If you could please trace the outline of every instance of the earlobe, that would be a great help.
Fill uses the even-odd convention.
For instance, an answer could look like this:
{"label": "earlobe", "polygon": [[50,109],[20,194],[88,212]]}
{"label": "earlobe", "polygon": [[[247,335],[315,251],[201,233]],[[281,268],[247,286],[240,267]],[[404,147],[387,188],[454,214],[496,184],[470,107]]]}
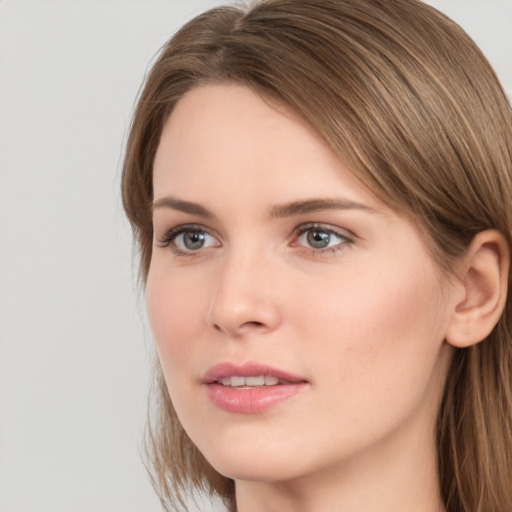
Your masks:
{"label": "earlobe", "polygon": [[450,319],[446,335],[447,342],[455,347],[462,348],[477,344],[489,335],[498,321],[505,306],[510,262],[510,254],[507,242],[501,233],[496,230],[486,230],[476,235],[461,262],[461,270],[459,278],[458,292]]}

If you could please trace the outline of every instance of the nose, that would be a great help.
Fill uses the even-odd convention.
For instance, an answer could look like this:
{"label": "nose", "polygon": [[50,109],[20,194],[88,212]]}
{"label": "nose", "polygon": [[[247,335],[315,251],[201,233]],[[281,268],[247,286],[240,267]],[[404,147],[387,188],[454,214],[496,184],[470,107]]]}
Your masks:
{"label": "nose", "polygon": [[232,338],[238,338],[250,333],[257,333],[262,334],[272,332],[281,324],[281,309],[277,300],[276,273],[275,267],[270,260],[246,253],[232,256],[223,261],[218,276],[209,312],[209,323],[218,331]]}

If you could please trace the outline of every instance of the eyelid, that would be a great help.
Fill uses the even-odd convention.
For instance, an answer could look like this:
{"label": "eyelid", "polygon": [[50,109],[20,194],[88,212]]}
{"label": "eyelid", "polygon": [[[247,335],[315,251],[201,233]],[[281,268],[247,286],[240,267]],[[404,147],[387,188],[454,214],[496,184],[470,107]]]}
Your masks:
{"label": "eyelid", "polygon": [[165,231],[162,237],[159,238],[158,247],[163,248],[170,248],[172,252],[180,256],[193,256],[203,251],[199,250],[196,251],[192,250],[185,250],[178,248],[174,242],[179,235],[188,232],[196,232],[205,233],[219,242],[218,246],[220,247],[219,236],[201,224],[183,224],[171,228]]}
{"label": "eyelid", "polygon": [[337,235],[344,238],[349,239],[353,239],[357,238],[356,234],[351,231],[347,229],[332,225],[328,223],[316,222],[309,222],[307,223],[303,223],[298,226],[294,229],[294,233],[297,235],[314,229],[323,230]]}
{"label": "eyelid", "polygon": [[[298,225],[294,231],[293,240],[291,245],[304,248],[306,250],[314,251],[316,253],[327,252],[331,252],[337,248],[345,247],[347,245],[353,244],[356,237],[356,235],[349,230],[333,226],[329,224],[314,222]],[[299,237],[311,230],[323,231],[334,235],[342,240],[338,245],[317,249],[309,247],[299,245],[298,242]]]}

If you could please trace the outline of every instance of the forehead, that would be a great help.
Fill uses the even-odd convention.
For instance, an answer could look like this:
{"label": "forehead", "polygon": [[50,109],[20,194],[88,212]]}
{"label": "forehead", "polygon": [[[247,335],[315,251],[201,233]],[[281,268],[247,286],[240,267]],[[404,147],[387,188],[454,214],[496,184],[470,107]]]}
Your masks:
{"label": "forehead", "polygon": [[164,127],[154,164],[154,185],[155,197],[165,194],[187,195],[193,192],[206,197],[221,187],[229,187],[233,194],[245,197],[266,197],[269,201],[282,202],[282,194],[312,196],[325,196],[333,187],[357,200],[377,201],[339,159],[325,142],[301,117],[290,108],[263,98],[249,88],[237,85],[209,85],[196,88],[189,92],[179,101]]}

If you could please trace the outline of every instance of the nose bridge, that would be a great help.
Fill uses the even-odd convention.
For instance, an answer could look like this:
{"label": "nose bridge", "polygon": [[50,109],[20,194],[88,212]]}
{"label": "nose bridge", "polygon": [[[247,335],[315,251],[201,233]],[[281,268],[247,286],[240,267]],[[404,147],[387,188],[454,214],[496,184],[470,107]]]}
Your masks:
{"label": "nose bridge", "polygon": [[238,336],[245,332],[254,330],[267,331],[276,328],[280,321],[280,315],[270,281],[274,273],[275,262],[272,257],[254,245],[241,241],[229,248],[219,265],[218,276],[210,310],[210,321],[216,329],[228,334]]}

